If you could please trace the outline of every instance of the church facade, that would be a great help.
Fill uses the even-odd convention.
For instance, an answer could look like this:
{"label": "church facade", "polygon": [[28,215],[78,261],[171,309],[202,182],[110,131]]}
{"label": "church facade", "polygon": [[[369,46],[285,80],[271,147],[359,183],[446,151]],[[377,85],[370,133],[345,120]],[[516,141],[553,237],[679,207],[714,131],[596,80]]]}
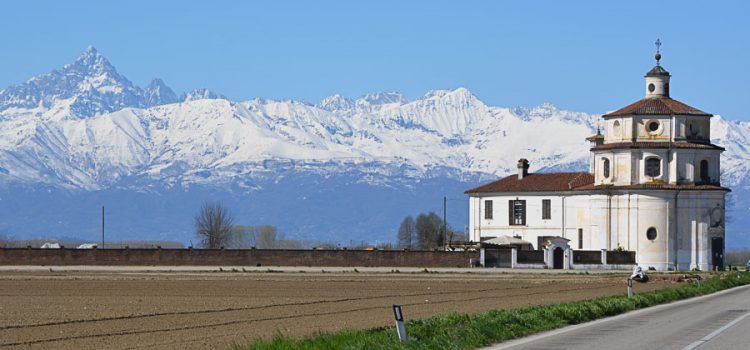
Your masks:
{"label": "church facade", "polygon": [[720,185],[720,156],[723,148],[710,142],[710,124],[712,115],[671,98],[669,84],[671,75],[660,64],[661,56],[657,49],[656,66],[645,75],[646,96],[637,102],[602,116],[604,130],[587,139],[591,144],[588,171],[573,173],[529,173],[530,164],[524,159],[518,160],[518,173],[467,191],[470,201],[469,238],[475,243],[502,236],[517,237],[529,242],[538,250],[554,239],[564,238],[572,250],[626,250],[635,252],[637,265],[660,270],[709,270],[724,269],[725,196],[729,189]]}

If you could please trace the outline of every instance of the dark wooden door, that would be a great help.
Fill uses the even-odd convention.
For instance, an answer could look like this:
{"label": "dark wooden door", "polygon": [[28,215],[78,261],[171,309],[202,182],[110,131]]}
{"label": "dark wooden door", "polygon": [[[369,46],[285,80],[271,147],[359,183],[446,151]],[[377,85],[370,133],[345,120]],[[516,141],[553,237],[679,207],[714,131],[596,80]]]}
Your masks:
{"label": "dark wooden door", "polygon": [[556,269],[563,269],[564,267],[564,251],[562,248],[558,247],[553,251],[553,268]]}
{"label": "dark wooden door", "polygon": [[715,270],[724,271],[724,242],[722,237],[714,237],[711,242],[712,252],[712,264]]}

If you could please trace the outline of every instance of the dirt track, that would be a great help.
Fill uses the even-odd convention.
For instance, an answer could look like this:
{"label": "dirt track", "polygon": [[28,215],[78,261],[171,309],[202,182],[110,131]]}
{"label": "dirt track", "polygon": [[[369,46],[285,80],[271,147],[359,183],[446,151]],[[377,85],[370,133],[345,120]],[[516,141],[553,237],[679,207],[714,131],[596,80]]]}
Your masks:
{"label": "dirt track", "polygon": [[[128,349],[187,349],[228,348],[231,343],[243,344],[257,337],[270,337],[279,332],[294,336],[303,336],[319,331],[332,331],[348,328],[366,328],[392,325],[391,304],[402,304],[406,319],[421,318],[448,312],[476,312],[491,309],[576,300],[625,293],[625,275],[519,274],[411,273],[249,273],[238,272],[208,273],[5,273],[0,274],[0,349],[100,349],[105,348]],[[636,292],[677,285],[664,279],[656,278],[656,282],[634,286]]]}

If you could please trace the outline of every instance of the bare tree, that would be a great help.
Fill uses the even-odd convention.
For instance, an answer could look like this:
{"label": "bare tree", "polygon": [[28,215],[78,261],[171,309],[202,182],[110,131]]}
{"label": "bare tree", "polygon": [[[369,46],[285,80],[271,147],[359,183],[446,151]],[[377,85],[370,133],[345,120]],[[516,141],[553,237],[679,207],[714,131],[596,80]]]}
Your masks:
{"label": "bare tree", "polygon": [[257,235],[255,231],[255,227],[251,226],[236,225],[231,228],[231,236],[227,245],[228,247],[244,249],[252,247],[256,245]]}
{"label": "bare tree", "polygon": [[465,233],[454,229],[449,225],[445,230],[445,235],[444,239],[448,246],[452,245],[454,243],[465,243],[468,239],[467,240],[468,235]]}
{"label": "bare tree", "polygon": [[[278,231],[276,227],[268,225],[263,226],[258,226],[254,227],[257,237],[257,244],[258,248],[263,249],[283,248],[278,236]],[[286,248],[286,246],[283,247]]]}
{"label": "bare tree", "polygon": [[423,213],[417,216],[415,227],[416,229],[417,243],[420,249],[427,250],[431,250],[443,246],[443,238],[441,232],[443,224],[439,216],[432,211],[428,214]]}
{"label": "bare tree", "polygon": [[412,248],[413,243],[413,238],[415,238],[416,233],[415,222],[412,216],[406,216],[401,223],[397,233],[398,245],[401,248]]}
{"label": "bare tree", "polygon": [[195,225],[196,233],[203,247],[216,249],[227,245],[230,241],[234,219],[229,209],[219,202],[211,202],[207,201],[203,203],[199,212],[195,217]]}

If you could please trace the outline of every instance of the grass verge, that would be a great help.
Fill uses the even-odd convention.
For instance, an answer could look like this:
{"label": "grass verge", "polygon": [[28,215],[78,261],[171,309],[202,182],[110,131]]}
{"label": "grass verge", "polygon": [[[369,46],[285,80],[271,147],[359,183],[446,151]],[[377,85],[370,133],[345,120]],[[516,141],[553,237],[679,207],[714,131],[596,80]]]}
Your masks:
{"label": "grass verge", "polygon": [[234,346],[235,350],[308,349],[472,349],[561,327],[619,314],[633,310],[707,294],[750,283],[750,274],[746,273],[738,277],[732,273],[718,275],[700,284],[687,284],[676,288],[664,289],[635,295],[631,298],[624,296],[606,297],[583,301],[559,304],[531,306],[506,310],[494,310],[477,314],[455,314],[442,315],[420,320],[407,321],[406,326],[411,341],[407,344],[400,344],[393,327],[364,330],[349,330],[332,334],[328,333],[318,334],[310,338],[298,340],[279,335],[271,340],[258,340],[248,345]]}

